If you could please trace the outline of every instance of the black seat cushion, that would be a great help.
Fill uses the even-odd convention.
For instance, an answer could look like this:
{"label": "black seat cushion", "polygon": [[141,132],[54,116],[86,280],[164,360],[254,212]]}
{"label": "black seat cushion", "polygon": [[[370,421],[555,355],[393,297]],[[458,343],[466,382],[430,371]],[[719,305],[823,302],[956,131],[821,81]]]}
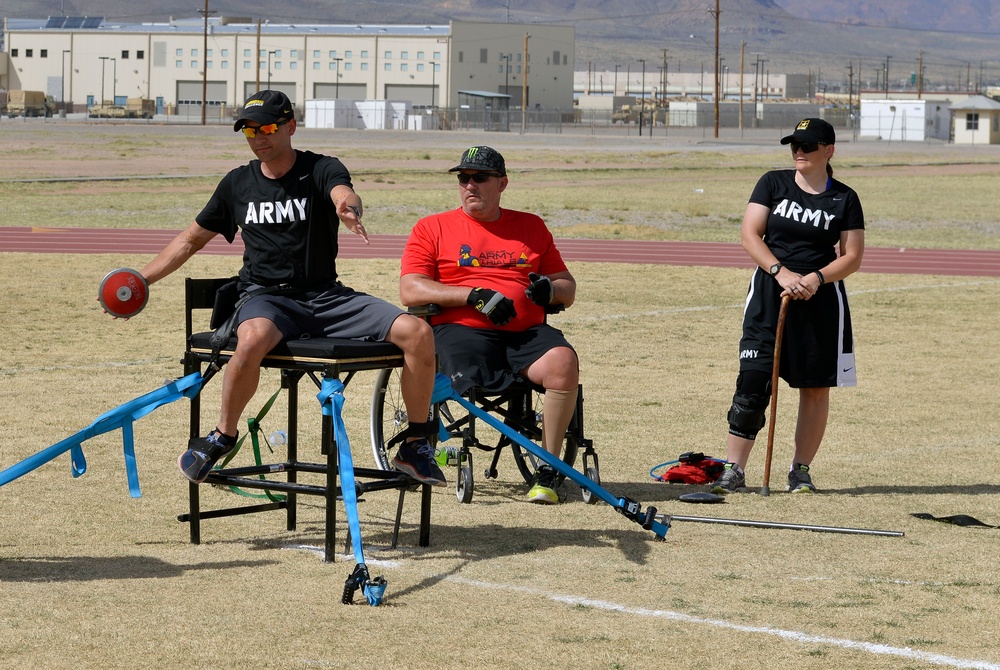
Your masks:
{"label": "black seat cushion", "polygon": [[[398,357],[403,354],[395,345],[384,342],[371,342],[334,338],[310,338],[282,341],[270,352],[267,357],[323,359],[342,360],[347,359]],[[189,344],[192,350],[211,351],[211,341],[212,331],[192,334]],[[232,336],[222,349],[223,352],[231,353],[235,350],[237,338]]]}

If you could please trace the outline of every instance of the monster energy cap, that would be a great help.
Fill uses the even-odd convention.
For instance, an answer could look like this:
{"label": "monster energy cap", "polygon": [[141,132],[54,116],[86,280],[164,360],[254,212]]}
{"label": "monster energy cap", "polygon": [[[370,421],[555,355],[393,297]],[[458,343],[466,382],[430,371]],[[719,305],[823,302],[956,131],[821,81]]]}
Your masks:
{"label": "monster energy cap", "polygon": [[234,125],[234,131],[240,131],[249,120],[262,125],[276,123],[281,120],[294,118],[294,109],[288,97],[280,91],[272,90],[264,90],[253,94],[247,98]]}
{"label": "monster energy cap", "polygon": [[474,170],[492,173],[502,176],[506,176],[505,163],[501,154],[489,146],[474,146],[467,149],[463,154],[459,165],[449,170],[450,173],[462,170]]}

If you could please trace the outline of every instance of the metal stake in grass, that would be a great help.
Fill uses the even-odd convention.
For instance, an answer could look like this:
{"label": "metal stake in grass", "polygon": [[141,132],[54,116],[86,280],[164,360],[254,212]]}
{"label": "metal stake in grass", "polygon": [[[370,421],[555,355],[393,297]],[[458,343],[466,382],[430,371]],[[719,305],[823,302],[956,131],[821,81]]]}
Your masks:
{"label": "metal stake in grass", "polygon": [[765,497],[769,495],[769,484],[775,429],[781,348],[782,344],[785,320],[790,297],[786,294],[781,301],[776,331],[772,370],[769,425],[765,461],[763,484],[760,490],[760,495]]}

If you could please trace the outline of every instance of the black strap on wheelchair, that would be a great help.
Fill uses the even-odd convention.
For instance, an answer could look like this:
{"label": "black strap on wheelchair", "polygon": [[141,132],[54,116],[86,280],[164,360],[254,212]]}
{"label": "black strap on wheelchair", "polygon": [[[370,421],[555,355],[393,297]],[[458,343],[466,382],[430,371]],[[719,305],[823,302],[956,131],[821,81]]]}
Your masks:
{"label": "black strap on wheelchair", "polygon": [[420,437],[429,438],[439,434],[439,419],[435,417],[433,420],[423,423],[410,422],[407,428],[402,431],[392,438],[386,445],[387,450],[401,443],[408,438],[413,437],[419,438]]}

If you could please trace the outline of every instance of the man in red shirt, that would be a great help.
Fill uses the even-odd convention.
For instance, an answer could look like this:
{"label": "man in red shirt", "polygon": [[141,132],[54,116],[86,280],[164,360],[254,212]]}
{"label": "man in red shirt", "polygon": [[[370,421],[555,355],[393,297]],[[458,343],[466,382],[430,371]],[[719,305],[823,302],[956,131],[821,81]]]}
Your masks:
{"label": "man in red shirt", "polygon": [[[575,409],[579,382],[578,356],[561,332],[545,323],[546,306],[555,305],[571,306],[575,298],[576,284],[542,219],[534,214],[501,208],[500,199],[509,182],[502,154],[487,146],[475,146],[464,151],[460,164],[449,171],[458,173],[460,208],[422,218],[413,228],[402,257],[400,291],[402,304],[409,306],[433,303],[443,308],[433,321],[436,345],[442,371],[459,393],[475,386],[498,392],[510,385],[514,372],[545,388],[542,447],[559,458],[565,433]],[[531,502],[556,503],[560,500],[553,486],[558,473],[548,465],[540,466],[527,496]]]}

